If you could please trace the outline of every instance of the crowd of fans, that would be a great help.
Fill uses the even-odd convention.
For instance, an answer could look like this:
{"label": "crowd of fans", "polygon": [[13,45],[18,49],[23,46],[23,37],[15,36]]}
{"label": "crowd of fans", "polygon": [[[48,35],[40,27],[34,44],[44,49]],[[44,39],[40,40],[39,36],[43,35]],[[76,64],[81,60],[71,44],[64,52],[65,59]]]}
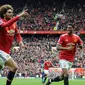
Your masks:
{"label": "crowd of fans", "polygon": [[[61,9],[63,10],[59,11],[59,7],[54,4],[53,6],[44,5],[44,7],[39,6],[41,5],[40,2],[39,2],[37,7],[33,7],[32,5],[27,6],[29,15],[28,17],[19,18],[21,19],[17,22],[19,30],[26,31],[31,31],[29,30],[38,31],[45,31],[62,30],[66,30],[66,26],[68,23],[72,23],[74,26],[74,30],[76,31],[80,31],[85,30],[85,7],[84,3],[83,5],[78,4],[78,5],[72,7],[68,7],[68,6]],[[12,48],[11,53],[11,55],[13,58],[18,64],[18,70],[16,74],[16,76],[21,76],[25,77],[29,76],[32,77],[36,77],[36,75],[41,75],[41,69],[43,68],[43,64],[46,59],[50,58],[55,66],[59,68],[58,59],[58,53],[54,54],[51,49],[51,47],[55,47],[57,43],[57,41],[59,37],[59,35],[39,35],[35,34],[37,35],[24,35],[23,37],[23,41],[25,45],[25,47],[23,48],[18,47]],[[77,49],[76,53],[75,60],[72,67],[75,68],[85,68],[85,49],[84,49],[82,57],[81,58],[81,54],[80,49]],[[6,76],[8,71],[9,70],[5,67],[1,74],[2,76]],[[16,13],[23,8],[21,7],[18,9],[16,9]],[[81,74],[77,74],[77,76],[82,75],[82,72]],[[84,42],[85,40],[82,36],[82,38]],[[84,43],[84,48],[85,46],[85,42]],[[85,74],[84,75],[85,77]]]}
{"label": "crowd of fans", "polygon": [[[58,53],[54,54],[51,49],[51,47],[52,47],[56,46],[58,38],[58,35],[29,35],[29,36],[27,35],[25,36],[24,36],[23,40],[25,44],[25,48],[21,49],[23,48],[16,47],[12,49],[11,54],[11,55],[13,58],[18,64],[18,70],[16,76],[25,76],[36,77],[36,75],[41,75],[41,69],[42,71],[44,61],[49,58],[51,59],[53,64],[57,67],[59,68],[58,59]],[[81,55],[80,49],[77,49],[75,59],[73,66],[73,68],[85,68],[85,50],[84,50],[82,58]],[[3,75],[1,76],[6,76],[7,72],[7,68],[5,68],[3,72]]]}
{"label": "crowd of fans", "polygon": [[85,30],[85,5],[81,5],[79,4],[73,7],[66,7],[60,11],[58,11],[58,7],[56,6],[50,6],[46,5],[43,7],[38,7],[36,8],[35,6],[35,8],[31,6],[29,6],[27,7],[29,11],[29,15],[28,17],[24,17],[20,19],[18,23],[19,29],[24,31],[35,30],[33,31],[42,30],[40,31],[44,30],[42,31],[47,30],[52,30],[50,31],[55,30],[66,30],[66,24],[70,23],[74,24],[74,29],[78,31],[78,30],[83,31],[81,30]]}

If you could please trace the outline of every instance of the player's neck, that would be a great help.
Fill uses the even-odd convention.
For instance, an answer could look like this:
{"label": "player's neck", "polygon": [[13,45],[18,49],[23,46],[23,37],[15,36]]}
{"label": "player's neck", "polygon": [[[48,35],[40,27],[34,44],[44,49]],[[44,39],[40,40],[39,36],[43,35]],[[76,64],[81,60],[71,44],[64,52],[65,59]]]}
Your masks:
{"label": "player's neck", "polygon": [[69,36],[72,36],[73,33],[68,33]]}

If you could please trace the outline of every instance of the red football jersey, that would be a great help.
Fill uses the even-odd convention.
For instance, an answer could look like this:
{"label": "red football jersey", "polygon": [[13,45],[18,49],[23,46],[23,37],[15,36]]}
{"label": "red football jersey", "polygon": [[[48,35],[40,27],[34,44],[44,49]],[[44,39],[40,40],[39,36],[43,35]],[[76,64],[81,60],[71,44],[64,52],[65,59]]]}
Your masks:
{"label": "red football jersey", "polygon": [[52,68],[52,63],[49,61],[45,61],[44,64],[44,70],[48,70],[51,66]]}
{"label": "red football jersey", "polygon": [[74,47],[72,50],[60,50],[60,54],[59,55],[60,59],[64,59],[69,61],[72,62],[74,61],[74,58],[76,50],[76,45],[78,44],[79,45],[83,44],[83,42],[78,35],[74,34],[70,35],[66,34],[62,34],[64,35],[61,35],[58,41],[58,44],[60,44],[64,47],[66,47],[70,45]]}
{"label": "red football jersey", "polygon": [[0,18],[0,50],[2,50],[6,52],[7,53],[11,52],[10,51],[10,49],[12,45],[13,39],[14,41],[14,36],[15,36],[18,42],[22,41],[22,39],[19,32],[17,28],[16,21],[20,18],[17,16],[8,21],[4,19]]}

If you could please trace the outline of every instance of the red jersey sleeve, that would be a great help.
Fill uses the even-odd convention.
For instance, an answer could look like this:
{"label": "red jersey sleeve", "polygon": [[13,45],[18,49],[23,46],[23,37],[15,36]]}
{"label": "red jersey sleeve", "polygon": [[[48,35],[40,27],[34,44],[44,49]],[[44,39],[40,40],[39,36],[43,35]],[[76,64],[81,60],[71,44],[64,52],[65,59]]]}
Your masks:
{"label": "red jersey sleeve", "polygon": [[62,46],[63,42],[63,36],[61,35],[57,43],[57,44],[61,44]]}
{"label": "red jersey sleeve", "polygon": [[7,22],[3,22],[0,18],[0,27],[4,27],[2,28],[7,27],[9,26],[15,22],[19,19],[19,16],[17,16],[11,19]]}
{"label": "red jersey sleeve", "polygon": [[78,45],[82,45],[83,43],[83,42],[78,35]]}
{"label": "red jersey sleeve", "polygon": [[22,40],[22,38],[18,29],[16,25],[15,34],[15,36],[17,40],[17,42],[21,42]]}
{"label": "red jersey sleeve", "polygon": [[51,68],[53,65],[51,61],[50,64]]}

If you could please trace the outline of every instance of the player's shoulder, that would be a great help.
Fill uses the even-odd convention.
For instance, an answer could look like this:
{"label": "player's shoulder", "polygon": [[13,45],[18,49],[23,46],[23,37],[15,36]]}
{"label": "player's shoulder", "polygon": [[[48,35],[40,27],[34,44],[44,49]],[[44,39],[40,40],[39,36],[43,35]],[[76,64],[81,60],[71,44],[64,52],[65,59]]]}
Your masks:
{"label": "player's shoulder", "polygon": [[44,61],[44,63],[47,63],[47,61]]}
{"label": "player's shoulder", "polygon": [[47,64],[49,61],[46,61]]}
{"label": "player's shoulder", "polygon": [[69,34],[63,34],[59,37],[64,37],[68,35]]}
{"label": "player's shoulder", "polygon": [[73,34],[74,37],[78,38],[80,37],[76,34]]}

